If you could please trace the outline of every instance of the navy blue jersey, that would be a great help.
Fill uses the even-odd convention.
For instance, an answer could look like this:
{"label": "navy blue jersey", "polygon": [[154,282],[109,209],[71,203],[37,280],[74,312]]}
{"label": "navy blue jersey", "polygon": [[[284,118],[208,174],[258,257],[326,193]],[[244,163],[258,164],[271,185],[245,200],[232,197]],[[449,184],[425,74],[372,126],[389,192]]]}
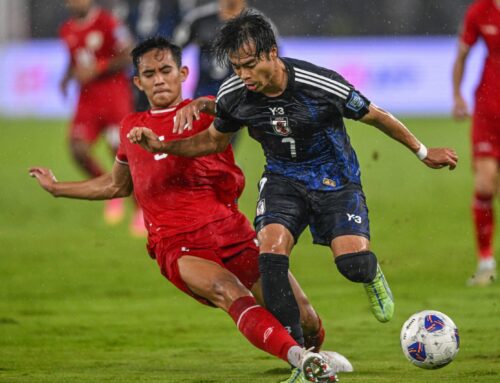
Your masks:
{"label": "navy blue jersey", "polygon": [[216,100],[217,116],[214,122],[216,129],[222,132],[234,132],[245,126],[249,128],[249,134],[261,144],[267,160],[266,171],[292,178],[305,184],[309,190],[335,190],[340,189],[350,182],[361,184],[359,164],[345,127],[343,117],[358,120],[368,113],[370,101],[361,94],[338,73],[301,60],[282,58],[288,73],[288,84],[283,94],[277,97],[268,97],[260,93],[249,91],[239,77],[233,76],[226,80],[221,87]]}
{"label": "navy blue jersey", "polygon": [[[213,39],[219,29],[224,23],[219,14],[219,2],[215,1],[198,7],[188,12],[174,32],[173,42],[177,45],[184,47],[193,43],[197,45],[199,49],[199,75],[194,97],[197,97],[216,94],[224,80],[231,74],[231,68],[227,66],[220,66],[215,57],[212,47]],[[254,8],[248,8],[254,13],[263,14]],[[273,28],[274,33],[277,37],[277,31],[273,24],[268,20]]]}

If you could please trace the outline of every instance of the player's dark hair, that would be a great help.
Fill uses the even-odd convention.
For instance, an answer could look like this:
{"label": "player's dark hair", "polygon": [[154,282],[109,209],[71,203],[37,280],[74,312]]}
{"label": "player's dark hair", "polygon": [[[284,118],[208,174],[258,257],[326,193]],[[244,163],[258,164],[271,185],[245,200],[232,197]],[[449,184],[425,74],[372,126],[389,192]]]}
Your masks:
{"label": "player's dark hair", "polygon": [[223,25],[218,31],[213,44],[212,48],[217,61],[221,66],[229,65],[229,55],[237,53],[242,46],[252,43],[255,44],[255,57],[259,58],[263,53],[268,57],[272,48],[277,45],[275,34],[269,21],[261,14],[251,10],[244,10],[241,14],[227,21]]}
{"label": "player's dark hair", "polygon": [[179,68],[182,66],[182,51],[180,47],[172,43],[167,39],[161,36],[155,36],[144,40],[141,42],[132,50],[131,55],[136,74],[138,73],[138,69],[140,58],[145,54],[150,51],[155,49],[166,50],[170,51],[173,59]]}

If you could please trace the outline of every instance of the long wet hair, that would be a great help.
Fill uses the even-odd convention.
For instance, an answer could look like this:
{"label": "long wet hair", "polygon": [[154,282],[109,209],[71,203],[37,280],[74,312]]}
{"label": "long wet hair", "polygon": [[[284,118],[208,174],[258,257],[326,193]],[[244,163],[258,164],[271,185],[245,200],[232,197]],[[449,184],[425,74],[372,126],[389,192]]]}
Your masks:
{"label": "long wet hair", "polygon": [[269,54],[273,47],[277,46],[276,39],[272,26],[265,16],[252,10],[244,10],[241,14],[227,21],[223,25],[218,31],[212,46],[215,57],[220,66],[225,66],[230,65],[229,56],[238,52],[240,48],[247,44],[255,44],[255,57],[259,58],[264,53],[269,59]]}

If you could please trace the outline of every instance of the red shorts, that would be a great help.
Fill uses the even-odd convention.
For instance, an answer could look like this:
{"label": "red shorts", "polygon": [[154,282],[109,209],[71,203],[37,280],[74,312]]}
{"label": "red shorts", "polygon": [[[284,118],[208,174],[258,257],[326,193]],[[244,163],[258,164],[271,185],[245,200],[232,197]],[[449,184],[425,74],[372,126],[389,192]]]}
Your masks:
{"label": "red shorts", "polygon": [[193,297],[202,303],[210,306],[214,306],[210,301],[193,293],[181,278],[177,262],[180,257],[187,255],[206,259],[216,263],[233,273],[247,289],[251,289],[260,277],[258,266],[259,251],[255,239],[255,233],[246,217],[238,212],[229,217],[209,224],[193,232],[182,234],[159,241],[149,253],[153,252],[163,275],[180,290]]}
{"label": "red shorts", "polygon": [[100,135],[104,133],[107,129],[116,130],[116,137],[119,141],[119,127],[122,119],[127,115],[133,112],[133,106],[131,89],[128,84],[115,84],[104,92],[97,92],[93,91],[86,94],[81,94],[71,126],[70,131],[70,138],[92,143],[96,141]]}
{"label": "red shorts", "polygon": [[495,116],[486,116],[483,114],[475,113],[473,117],[473,123],[471,135],[473,158],[486,157],[493,157],[500,161],[500,113]]}

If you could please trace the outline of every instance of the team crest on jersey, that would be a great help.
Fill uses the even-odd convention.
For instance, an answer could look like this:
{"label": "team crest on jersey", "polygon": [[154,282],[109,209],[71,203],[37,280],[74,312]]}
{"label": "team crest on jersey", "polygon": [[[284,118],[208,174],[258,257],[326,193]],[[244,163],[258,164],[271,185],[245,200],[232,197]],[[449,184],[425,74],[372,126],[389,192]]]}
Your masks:
{"label": "team crest on jersey", "polygon": [[363,98],[356,92],[352,92],[351,98],[350,99],[346,105],[348,108],[356,112],[360,111],[365,105],[365,102]]}
{"label": "team crest on jersey", "polygon": [[327,186],[334,187],[336,187],[336,182],[333,180],[325,177],[324,179],[323,177],[322,183]]}
{"label": "team crest on jersey", "polygon": [[273,129],[277,134],[282,136],[286,136],[290,135],[291,131],[291,130],[288,123],[288,118],[286,117],[272,117],[271,120],[272,126],[273,124]]}

